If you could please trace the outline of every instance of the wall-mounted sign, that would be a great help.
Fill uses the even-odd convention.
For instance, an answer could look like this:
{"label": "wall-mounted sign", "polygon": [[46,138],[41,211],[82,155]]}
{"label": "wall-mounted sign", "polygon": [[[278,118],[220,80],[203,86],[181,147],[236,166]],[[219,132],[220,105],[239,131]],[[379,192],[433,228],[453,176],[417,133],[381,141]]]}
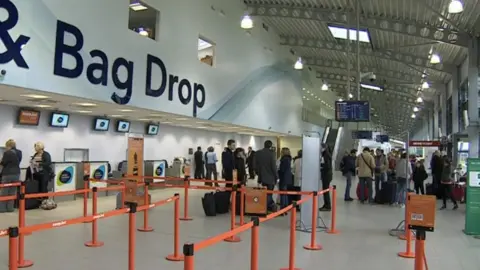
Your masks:
{"label": "wall-mounted sign", "polygon": [[409,141],[409,146],[414,147],[437,147],[441,146],[441,145],[440,141],[419,141],[413,140],[415,141]]}

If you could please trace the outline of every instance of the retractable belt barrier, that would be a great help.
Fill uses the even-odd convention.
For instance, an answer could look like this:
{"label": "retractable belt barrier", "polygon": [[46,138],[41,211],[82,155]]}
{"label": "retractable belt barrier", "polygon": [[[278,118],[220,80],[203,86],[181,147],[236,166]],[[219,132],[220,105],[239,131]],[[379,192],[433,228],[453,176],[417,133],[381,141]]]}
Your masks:
{"label": "retractable belt barrier", "polygon": [[311,241],[309,245],[303,247],[308,250],[319,250],[323,248],[316,243],[316,232],[318,209],[318,196],[328,192],[332,192],[332,201],[335,201],[332,205],[332,223],[328,232],[334,234],[339,233],[336,229],[336,185],[330,188],[325,190],[310,192],[295,192],[273,191],[266,191],[269,193],[277,194],[300,195],[304,195],[304,199],[294,202],[288,206],[276,212],[270,214],[265,217],[252,217],[250,222],[242,224],[243,211],[241,211],[241,219],[239,227],[235,227],[235,222],[236,192],[241,191],[241,207],[244,199],[243,195],[245,188],[238,188],[234,186],[232,189],[231,208],[232,217],[231,224],[231,230],[224,233],[196,243],[187,243],[183,245],[184,263],[184,270],[195,270],[195,253],[203,249],[211,246],[223,241],[230,242],[239,242],[240,238],[236,235],[251,229],[251,249],[250,270],[259,270],[258,261],[259,231],[260,224],[287,213],[290,212],[289,258],[288,267],[280,270],[296,270],[295,263],[295,254],[297,211],[297,206],[302,204],[309,200],[313,199],[312,212],[312,222]]}

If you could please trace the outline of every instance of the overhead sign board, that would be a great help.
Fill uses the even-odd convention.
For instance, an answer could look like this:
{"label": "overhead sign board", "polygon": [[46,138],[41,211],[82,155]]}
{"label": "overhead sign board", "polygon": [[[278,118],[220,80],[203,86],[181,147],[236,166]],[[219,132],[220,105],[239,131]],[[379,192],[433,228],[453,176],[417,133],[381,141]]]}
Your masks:
{"label": "overhead sign board", "polygon": [[335,101],[335,111],[336,121],[341,122],[370,122],[370,106],[368,101]]}
{"label": "overhead sign board", "polygon": [[437,147],[441,146],[441,145],[440,141],[409,141],[409,146],[414,147]]}

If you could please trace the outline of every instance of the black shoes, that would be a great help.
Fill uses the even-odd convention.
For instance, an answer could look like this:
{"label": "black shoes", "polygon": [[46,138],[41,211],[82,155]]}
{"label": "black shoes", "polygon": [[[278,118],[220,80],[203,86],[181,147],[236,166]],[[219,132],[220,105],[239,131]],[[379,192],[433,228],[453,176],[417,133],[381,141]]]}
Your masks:
{"label": "black shoes", "polygon": [[458,209],[458,205],[456,203],[452,209],[453,210],[457,210]]}
{"label": "black shoes", "polygon": [[326,212],[327,212],[331,211],[331,207],[325,206],[324,206],[320,208],[319,211]]}
{"label": "black shoes", "polygon": [[350,202],[354,200],[353,198],[347,198],[345,199],[344,200],[344,201],[349,202]]}
{"label": "black shoes", "polygon": [[[455,204],[453,208],[451,209],[453,210],[457,210],[458,208],[458,204]],[[444,205],[439,209],[441,210],[445,210],[446,209],[446,205]]]}

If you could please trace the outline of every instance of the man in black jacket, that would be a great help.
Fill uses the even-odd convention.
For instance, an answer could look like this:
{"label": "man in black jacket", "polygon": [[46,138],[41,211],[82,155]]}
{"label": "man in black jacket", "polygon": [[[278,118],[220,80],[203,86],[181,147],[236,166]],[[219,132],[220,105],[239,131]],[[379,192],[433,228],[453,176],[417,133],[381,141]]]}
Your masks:
{"label": "man in black jacket", "polygon": [[204,173],[204,169],[203,154],[202,150],[200,146],[199,147],[198,145],[197,150],[194,154],[195,169],[194,176],[195,179],[203,179]]}
{"label": "man in black jacket", "polygon": [[248,147],[247,159],[246,160],[248,168],[249,179],[254,179],[255,177],[255,154],[256,152],[252,150],[252,147]]}
{"label": "man in black jacket", "polygon": [[[265,187],[269,190],[273,190],[278,180],[278,173],[277,171],[275,153],[271,149],[273,144],[270,140],[266,140],[264,144],[264,148],[256,152],[255,162],[255,166],[256,172],[258,176],[258,183]],[[268,209],[271,211],[275,211],[276,209],[272,194],[268,194],[267,199]]]}
{"label": "man in black jacket", "polygon": [[[222,164],[223,178],[227,181],[233,181],[233,171],[235,168],[235,164],[234,160],[235,160],[233,152],[236,149],[235,140],[231,139],[227,141],[227,146],[222,154]],[[233,185],[229,183],[225,186],[230,187]]]}
{"label": "man in black jacket", "polygon": [[[327,144],[322,144],[322,157],[321,170],[322,190],[325,190],[329,188],[330,188],[330,184],[332,180],[333,176],[332,163],[332,158],[331,153],[329,148]],[[323,194],[324,201],[324,205],[318,210],[322,211],[331,211],[331,205],[330,194],[331,193],[327,192]]]}
{"label": "man in black jacket", "polygon": [[344,199],[346,201],[353,201],[353,200],[350,195],[350,192],[352,184],[352,178],[355,177],[356,169],[356,156],[357,150],[353,149],[349,153],[344,156],[340,164],[340,168],[344,177],[346,178],[346,186],[345,190]]}

